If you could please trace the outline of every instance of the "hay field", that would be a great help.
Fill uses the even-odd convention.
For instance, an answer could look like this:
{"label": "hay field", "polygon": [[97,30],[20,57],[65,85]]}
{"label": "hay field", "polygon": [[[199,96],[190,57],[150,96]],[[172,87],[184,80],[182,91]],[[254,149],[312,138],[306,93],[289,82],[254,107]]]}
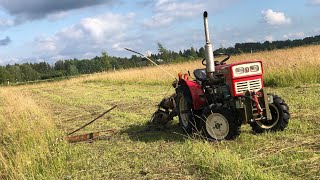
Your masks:
{"label": "hay field", "polygon": [[[178,126],[176,118],[165,130],[134,133],[146,128],[146,124],[162,97],[175,91],[170,86],[173,79],[156,67],[141,68],[88,75],[57,82],[45,83],[12,87],[0,87],[0,179],[161,179],[299,179],[320,179],[320,157],[320,122],[319,118],[320,112],[320,46],[310,46],[291,49],[240,55],[231,58],[231,62],[241,61],[251,59],[261,59],[264,63],[266,73],[264,77],[269,91],[283,97],[290,106],[291,117],[289,127],[283,132],[254,135],[248,125],[243,126],[241,136],[233,141],[207,142],[200,139],[186,136]],[[68,144],[62,138],[69,132],[89,121],[113,105],[118,105],[118,107],[93,124],[77,133],[80,134],[113,129],[113,133],[105,132],[107,138],[91,143]],[[201,61],[191,61],[185,63],[162,66],[172,74],[202,67]]]}
{"label": "hay field", "polygon": [[[228,63],[250,60],[261,60],[263,63],[265,71],[265,75],[264,77],[267,85],[274,86],[279,86],[298,85],[306,83],[320,83],[320,45],[316,45],[314,46],[309,46],[296,48],[285,50],[277,50],[270,52],[261,52],[250,54],[244,54],[231,57],[227,62]],[[157,67],[150,67],[146,68],[141,68],[98,74],[84,78],[89,80],[104,81],[110,81],[122,83],[124,82],[137,83],[163,84],[172,82],[173,78],[165,73]],[[200,59],[197,61],[192,61],[180,64],[163,65],[162,67],[175,76],[180,72],[185,72],[186,74],[188,70],[192,73],[192,69],[204,68]],[[220,60],[222,58],[216,58],[216,60]],[[82,80],[81,78],[76,80]]]}

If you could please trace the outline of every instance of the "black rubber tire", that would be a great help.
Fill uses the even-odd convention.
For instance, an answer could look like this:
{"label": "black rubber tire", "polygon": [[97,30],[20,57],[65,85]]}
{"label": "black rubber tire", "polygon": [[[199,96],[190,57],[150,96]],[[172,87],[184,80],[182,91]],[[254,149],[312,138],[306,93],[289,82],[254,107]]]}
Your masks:
{"label": "black rubber tire", "polygon": [[[240,135],[240,129],[241,125],[240,121],[236,118],[238,116],[232,111],[234,110],[226,108],[220,107],[213,107],[210,112],[209,108],[206,110],[204,110],[201,120],[201,130],[202,134],[206,139],[210,141],[217,140],[223,140],[223,139],[228,140],[234,139]],[[227,120],[229,128],[229,131],[227,135],[222,139],[217,139],[216,138],[211,136],[208,132],[206,124],[208,119],[207,119],[211,113],[217,113],[223,116]]]}
{"label": "black rubber tire", "polygon": [[[185,132],[190,133],[191,133],[196,130],[199,126],[199,121],[194,117],[194,113],[192,99],[189,89],[187,86],[182,86],[177,89],[177,95],[175,99],[177,112],[179,120],[179,124],[180,126]],[[181,102],[187,103],[185,105],[188,112],[183,112],[181,111],[186,111],[181,109]],[[184,115],[188,113],[190,114],[186,115]],[[185,120],[182,119],[185,118]]]}
{"label": "black rubber tire", "polygon": [[[272,117],[278,117],[278,120],[272,121],[266,121],[268,120],[261,121],[261,123],[260,124],[268,125],[269,123],[269,127],[261,127],[256,121],[251,123],[250,125],[252,128],[253,132],[258,133],[262,133],[268,131],[274,131],[272,132],[279,131],[283,131],[288,125],[290,117],[289,108],[289,107],[282,98],[276,95],[274,95],[270,94],[273,96],[273,103],[269,105]],[[277,119],[275,118],[274,118],[272,119]]]}

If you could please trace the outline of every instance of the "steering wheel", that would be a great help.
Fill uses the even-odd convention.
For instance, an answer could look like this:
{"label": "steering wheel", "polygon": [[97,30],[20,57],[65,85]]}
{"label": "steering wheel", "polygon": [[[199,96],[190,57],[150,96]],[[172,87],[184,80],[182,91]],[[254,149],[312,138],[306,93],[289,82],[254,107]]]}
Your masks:
{"label": "steering wheel", "polygon": [[[225,63],[230,57],[230,54],[224,53],[217,53],[215,54],[214,55],[214,56],[218,56],[217,57],[225,55],[226,56],[228,56],[226,58],[219,62],[217,61],[214,62],[217,62],[218,66],[220,64],[221,65]],[[205,61],[206,60],[205,57],[202,61],[202,63],[205,67],[206,66]]]}

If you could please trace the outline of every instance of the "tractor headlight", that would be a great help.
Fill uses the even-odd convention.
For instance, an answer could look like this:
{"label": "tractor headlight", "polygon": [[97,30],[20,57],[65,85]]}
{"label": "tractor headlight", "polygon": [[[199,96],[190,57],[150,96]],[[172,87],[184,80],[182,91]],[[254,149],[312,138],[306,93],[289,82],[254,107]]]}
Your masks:
{"label": "tractor headlight", "polygon": [[235,74],[243,74],[244,72],[244,67],[239,67],[235,69]]}
{"label": "tractor headlight", "polygon": [[259,70],[259,65],[254,65],[250,66],[250,72],[258,72]]}
{"label": "tractor headlight", "polygon": [[249,76],[260,75],[263,73],[262,66],[261,62],[257,61],[252,61],[254,62],[245,62],[241,64],[236,64],[232,66],[233,78],[241,77],[245,76]]}

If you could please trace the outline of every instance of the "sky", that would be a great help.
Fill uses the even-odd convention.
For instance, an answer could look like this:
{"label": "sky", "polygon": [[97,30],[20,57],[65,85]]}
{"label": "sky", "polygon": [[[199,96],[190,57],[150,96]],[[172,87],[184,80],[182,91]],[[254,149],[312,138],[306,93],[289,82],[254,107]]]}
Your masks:
{"label": "sky", "polygon": [[203,25],[203,12],[208,11],[209,28],[211,40],[215,48],[234,46],[235,43],[273,41],[277,40],[298,39],[310,36],[320,35],[320,0],[186,0],[182,1],[178,0],[53,0],[0,0],[0,65],[19,63],[45,61],[51,64],[59,60],[78,58],[79,59],[90,59],[96,56],[100,56],[104,50],[111,56],[129,57],[133,54],[124,50],[124,48],[130,48],[143,53],[158,53],[157,43],[160,42],[165,48],[176,51],[193,47],[198,49],[205,45],[205,41]]}

